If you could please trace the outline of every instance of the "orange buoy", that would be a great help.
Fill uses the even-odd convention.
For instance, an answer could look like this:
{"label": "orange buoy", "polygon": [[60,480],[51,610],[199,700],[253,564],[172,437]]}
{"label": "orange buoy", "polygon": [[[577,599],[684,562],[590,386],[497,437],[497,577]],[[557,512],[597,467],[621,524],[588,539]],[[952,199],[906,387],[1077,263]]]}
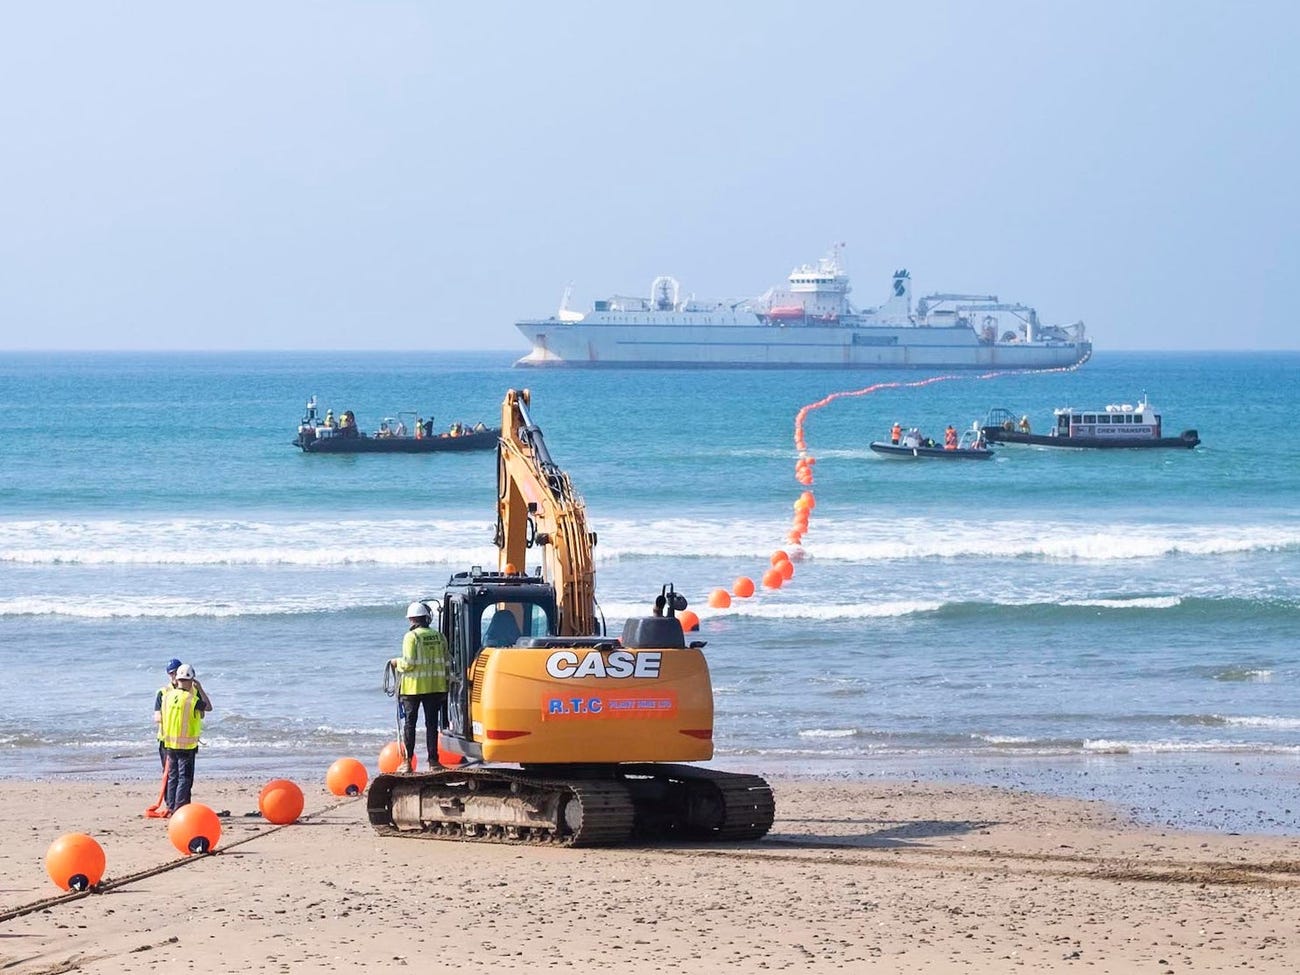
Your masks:
{"label": "orange buoy", "polygon": [[806,534],[809,529],[809,520],[806,516],[801,518],[797,518],[792,521],[792,529],[802,534]]}
{"label": "orange buoy", "polygon": [[505,574],[510,575],[515,575],[518,571],[514,564],[507,562],[504,569]]}
{"label": "orange buoy", "polygon": [[787,581],[791,579],[795,573],[794,567],[792,561],[787,558],[774,564],[773,568],[781,575],[783,579]]}
{"label": "orange buoy", "polygon": [[[391,741],[382,748],[378,757],[378,767],[380,772],[384,774],[391,774],[397,772],[403,765],[406,759],[405,750],[401,742]],[[418,765],[418,757],[412,753],[410,757],[413,772]]]}
{"label": "orange buoy", "polygon": [[700,624],[700,620],[697,614],[688,609],[680,612],[677,617],[681,625],[684,632],[694,632],[699,630]]}
{"label": "orange buoy", "polygon": [[774,568],[766,570],[762,577],[762,583],[765,588],[772,589],[779,589],[783,584],[784,580],[780,572]]}
{"label": "orange buoy", "polygon": [[715,608],[728,608],[731,604],[731,597],[726,589],[718,588],[711,591],[708,600],[709,606]]}
{"label": "orange buoy", "polygon": [[770,565],[775,566],[778,562],[788,560],[788,555],[784,550],[778,549],[770,555]]}
{"label": "orange buoy", "polygon": [[258,801],[260,811],[262,802],[270,791],[287,783],[293,785],[292,781],[287,779],[274,779],[267,782],[262,788],[259,794]]}
{"label": "orange buoy", "polygon": [[815,497],[811,491],[806,491],[801,494],[800,499],[806,501],[808,510],[810,511],[816,507]]}
{"label": "orange buoy", "polygon": [[198,803],[190,803],[174,811],[168,823],[168,836],[174,846],[183,854],[208,853],[215,850],[221,834],[221,825],[217,814],[208,806]]}
{"label": "orange buoy", "polygon": [[48,848],[45,859],[46,870],[52,881],[63,890],[85,891],[99,883],[103,876],[106,864],[106,856],[100,844],[92,837],[83,833],[70,833],[59,837]]}
{"label": "orange buoy", "polygon": [[807,497],[806,494],[801,494],[793,503],[793,509],[796,513],[809,511],[812,507]]}
{"label": "orange buoy", "polygon": [[340,758],[331,765],[326,776],[327,787],[334,795],[358,795],[364,790],[368,781],[368,774],[363,764],[354,758]]}
{"label": "orange buoy", "polygon": [[754,594],[755,588],[753,580],[746,576],[741,576],[736,579],[733,585],[732,591],[734,595],[742,598],[746,598],[750,597]]}
{"label": "orange buoy", "polygon": [[300,788],[292,780],[278,779],[270,782],[264,787],[259,798],[259,811],[266,820],[277,825],[284,825],[297,821],[304,807],[304,797]]}
{"label": "orange buoy", "polygon": [[441,740],[439,740],[437,751],[437,756],[438,762],[441,766],[449,768],[454,768],[460,765],[464,762],[464,757],[458,753],[447,750],[442,747]]}

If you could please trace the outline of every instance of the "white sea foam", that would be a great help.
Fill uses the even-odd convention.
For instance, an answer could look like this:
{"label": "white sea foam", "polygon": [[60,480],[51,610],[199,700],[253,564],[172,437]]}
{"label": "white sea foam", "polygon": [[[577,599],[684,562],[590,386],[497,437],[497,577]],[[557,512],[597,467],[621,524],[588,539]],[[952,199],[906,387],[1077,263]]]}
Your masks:
{"label": "white sea foam", "polygon": [[803,543],[813,557],[854,562],[946,558],[1046,559],[1108,562],[1166,557],[1172,555],[1209,556],[1261,551],[1288,551],[1300,549],[1300,530],[1293,526],[1197,526],[1144,524],[1118,531],[1093,531],[1052,522],[1018,522],[945,525],[941,532],[927,521],[907,519],[886,521],[840,522],[815,527]]}
{"label": "white sea foam", "polygon": [[734,600],[728,609],[703,608],[698,610],[701,619],[733,615],[772,620],[788,620],[807,619],[824,621],[900,617],[915,614],[934,612],[943,608],[945,604],[941,601],[915,600],[890,601],[879,603],[829,604],[800,603],[784,604],[763,603],[759,601]]}
{"label": "white sea foam", "polygon": [[219,618],[305,613],[319,614],[325,608],[318,602],[291,595],[267,599],[230,602],[186,596],[138,595],[70,599],[52,596],[0,599],[0,616],[70,616],[83,619],[176,618],[200,617]]}
{"label": "white sea foam", "polygon": [[1166,609],[1177,608],[1183,602],[1180,596],[1163,596],[1161,597],[1141,597],[1125,599],[1115,598],[1106,598],[1067,600],[1061,600],[1060,605],[1066,606],[1095,607],[1117,609]]}
{"label": "white sea foam", "polygon": [[[491,524],[481,519],[259,520],[175,518],[165,519],[46,520],[0,521],[0,562],[24,564],[143,565],[399,565],[492,563]],[[1040,559],[1108,562],[1184,555],[1197,557],[1300,549],[1300,529],[1292,525],[1233,526],[1141,524],[1119,531],[1099,532],[1048,521],[953,523],[936,532],[932,523],[919,519],[818,519],[815,515],[803,549],[813,559],[859,563],[927,559]],[[789,528],[784,520],[615,519],[593,522],[601,537],[595,555],[598,563],[649,557],[746,559],[767,557]]]}
{"label": "white sea foam", "polygon": [[1228,716],[1214,715],[1213,717],[1230,726],[1266,728],[1285,730],[1300,729],[1300,718],[1296,718],[1272,716]]}
{"label": "white sea foam", "polygon": [[802,738],[825,738],[829,739],[840,738],[851,738],[859,735],[858,729],[806,729],[798,732],[798,736]]}
{"label": "white sea foam", "polygon": [[1280,745],[1256,742],[1235,742],[1219,740],[1181,741],[1162,740],[1138,741],[1107,739],[1084,739],[1083,750],[1088,753],[1101,754],[1167,754],[1190,753],[1251,753],[1300,754],[1300,745]]}

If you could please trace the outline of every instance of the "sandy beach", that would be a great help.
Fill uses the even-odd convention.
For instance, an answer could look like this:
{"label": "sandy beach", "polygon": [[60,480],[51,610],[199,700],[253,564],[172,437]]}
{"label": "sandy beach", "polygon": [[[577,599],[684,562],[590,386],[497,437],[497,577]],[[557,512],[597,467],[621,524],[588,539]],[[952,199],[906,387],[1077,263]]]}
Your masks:
{"label": "sandy beach", "polygon": [[143,782],[7,782],[0,799],[0,968],[7,973],[216,971],[329,972],[439,965],[454,971],[618,970],[623,972],[926,971],[1294,971],[1300,922],[1300,839],[1151,830],[1132,825],[1103,804],[1048,798],[994,788],[951,787],[919,782],[851,784],[777,780],[778,820],[767,840],[739,846],[680,845],[576,850],[383,838],[371,831],[360,799],[339,800],[316,783],[301,781],[308,800],[303,822],[277,829],[254,815],[261,782],[200,780],[195,799],[228,813],[217,852],[119,886],[12,918],[14,911],[60,893],[43,870],[46,849],[63,832],[93,834],[108,854],[107,882],[181,860],[167,839],[165,822],[141,817],[156,791]]}

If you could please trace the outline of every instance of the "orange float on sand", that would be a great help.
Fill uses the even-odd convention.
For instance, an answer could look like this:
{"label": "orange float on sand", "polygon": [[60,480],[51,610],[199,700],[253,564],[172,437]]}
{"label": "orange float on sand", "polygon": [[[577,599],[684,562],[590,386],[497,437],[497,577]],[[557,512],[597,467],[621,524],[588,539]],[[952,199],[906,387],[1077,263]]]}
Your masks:
{"label": "orange float on sand", "polygon": [[63,890],[84,891],[98,884],[103,876],[106,864],[106,856],[100,844],[92,837],[83,833],[70,833],[59,837],[49,846],[45,859],[46,870],[52,881]]}
{"label": "orange float on sand", "polygon": [[168,836],[174,846],[183,854],[206,853],[214,851],[221,835],[221,825],[218,816],[210,807],[199,803],[190,803],[174,811],[168,822]]}
{"label": "orange float on sand", "polygon": [[691,610],[687,609],[678,613],[677,618],[682,626],[683,632],[694,632],[699,630],[700,622],[698,615]]}
{"label": "orange float on sand", "polygon": [[[404,748],[400,742],[392,741],[385,745],[380,751],[378,759],[378,766],[380,773],[391,774],[397,771],[405,762]],[[412,769],[418,768],[418,756],[411,754]]]}
{"label": "orange float on sand", "polygon": [[327,787],[334,795],[357,795],[364,791],[368,780],[368,774],[363,764],[354,758],[340,758],[331,765],[326,776]]}
{"label": "orange float on sand", "polygon": [[754,594],[755,588],[753,580],[746,576],[741,576],[736,579],[733,585],[732,591],[734,595],[743,598],[748,598]]}
{"label": "orange float on sand", "polygon": [[731,604],[731,595],[724,589],[718,588],[711,591],[708,600],[709,606],[715,608],[728,608]]}
{"label": "orange float on sand", "polygon": [[296,822],[303,810],[305,800],[301,789],[292,780],[276,779],[268,783],[263,789],[259,797],[258,810],[266,820],[278,826]]}

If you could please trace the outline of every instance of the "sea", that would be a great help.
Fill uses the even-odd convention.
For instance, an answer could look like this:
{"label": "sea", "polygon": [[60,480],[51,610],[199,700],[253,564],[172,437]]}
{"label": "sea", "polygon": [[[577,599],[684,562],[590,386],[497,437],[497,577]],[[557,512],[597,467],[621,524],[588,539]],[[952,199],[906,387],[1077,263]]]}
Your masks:
{"label": "sea", "polygon": [[[325,456],[304,454],[291,444],[308,397],[335,411],[353,410],[363,431],[403,414],[495,426],[508,388],[531,388],[531,415],[587,505],[601,613],[613,633],[671,583],[697,613],[714,683],[716,766],[781,777],[970,783],[1110,802],[1145,823],[1215,831],[1300,834],[1300,548],[1300,353],[1105,353],[1072,372],[932,375],[909,372],[673,370],[537,371],[514,369],[510,352],[3,353],[0,372],[0,778],[157,780],[152,702],[171,656],[192,663],[216,706],[204,729],[197,778],[279,776],[318,782],[335,758],[354,755],[369,764],[395,735],[396,703],[383,692],[384,662],[399,651],[409,601],[437,594],[453,572],[494,564],[495,454]],[[939,438],[947,423],[963,430],[1000,407],[1046,431],[1055,407],[1134,403],[1145,396],[1161,412],[1166,433],[1198,430],[1197,449],[1093,451],[1004,446],[991,462],[897,461],[868,450],[896,422]],[[708,594],[746,575],[758,582],[778,548],[791,555],[796,573],[785,585],[712,609]],[[795,502],[806,489],[816,501],[801,545],[788,542]],[[811,486],[796,481],[796,418],[806,406],[801,433],[815,464]]]}

